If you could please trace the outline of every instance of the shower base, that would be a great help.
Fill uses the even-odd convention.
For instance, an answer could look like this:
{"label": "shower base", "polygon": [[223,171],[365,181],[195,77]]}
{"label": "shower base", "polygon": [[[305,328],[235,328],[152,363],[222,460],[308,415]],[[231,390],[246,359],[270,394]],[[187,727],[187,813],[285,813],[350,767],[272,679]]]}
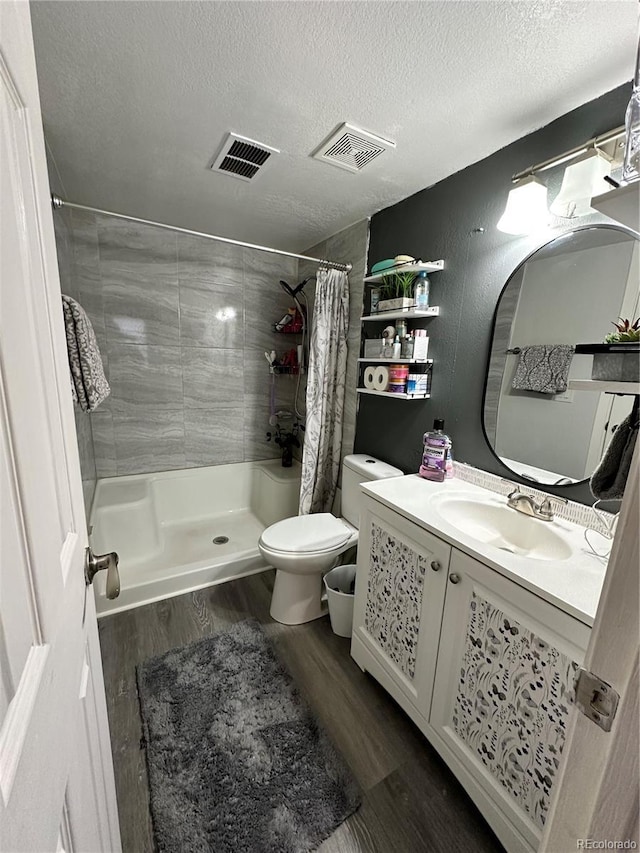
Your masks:
{"label": "shower base", "polygon": [[91,517],[91,546],[94,553],[117,552],[120,558],[121,593],[117,599],[110,601],[105,596],[105,579],[99,573],[94,582],[98,616],[103,616],[264,570],[269,568],[258,551],[257,542],[266,526],[297,513],[300,466],[283,470],[279,460],[262,461],[104,479],[98,482]]}

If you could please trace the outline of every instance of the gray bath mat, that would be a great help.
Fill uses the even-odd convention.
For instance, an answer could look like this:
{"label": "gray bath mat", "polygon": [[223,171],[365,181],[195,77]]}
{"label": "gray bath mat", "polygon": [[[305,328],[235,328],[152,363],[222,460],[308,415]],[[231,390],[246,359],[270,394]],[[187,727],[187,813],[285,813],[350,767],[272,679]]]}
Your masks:
{"label": "gray bath mat", "polygon": [[170,853],[301,853],[313,850],[360,805],[360,791],[348,770],[316,723],[257,622],[240,622],[222,633],[149,660],[138,667],[137,676],[147,760],[155,840],[158,850]]}

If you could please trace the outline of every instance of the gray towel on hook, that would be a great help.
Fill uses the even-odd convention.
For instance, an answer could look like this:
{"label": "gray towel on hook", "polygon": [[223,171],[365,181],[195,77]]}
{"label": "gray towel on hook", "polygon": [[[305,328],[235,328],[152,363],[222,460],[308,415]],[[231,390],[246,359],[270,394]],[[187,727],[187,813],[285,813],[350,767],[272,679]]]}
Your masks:
{"label": "gray towel on hook", "polygon": [[535,345],[522,348],[512,385],[513,390],[522,390],[552,395],[566,391],[568,382],[568,376],[575,348],[573,345],[559,344],[561,345]]}
{"label": "gray towel on hook", "polygon": [[102,360],[92,325],[83,308],[72,298],[63,294],[62,299],[73,400],[79,404],[82,410],[89,412],[94,410],[110,393],[110,388],[106,379]]}
{"label": "gray towel on hook", "polygon": [[608,447],[603,457],[590,480],[590,488],[594,497],[601,500],[622,500],[631,464],[638,432],[638,413],[636,405],[632,413],[623,420],[614,432]]}

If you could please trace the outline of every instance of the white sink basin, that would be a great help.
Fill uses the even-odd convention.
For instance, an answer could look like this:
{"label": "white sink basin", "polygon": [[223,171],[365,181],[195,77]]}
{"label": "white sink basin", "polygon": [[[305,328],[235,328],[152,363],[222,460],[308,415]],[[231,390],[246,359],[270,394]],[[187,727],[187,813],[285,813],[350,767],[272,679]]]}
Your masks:
{"label": "white sink basin", "polygon": [[526,515],[511,508],[504,504],[488,501],[479,500],[474,496],[453,495],[432,498],[432,506],[445,520],[470,537],[496,548],[516,555],[539,560],[566,560],[572,556],[573,549],[563,536],[552,528],[553,522],[543,521]]}

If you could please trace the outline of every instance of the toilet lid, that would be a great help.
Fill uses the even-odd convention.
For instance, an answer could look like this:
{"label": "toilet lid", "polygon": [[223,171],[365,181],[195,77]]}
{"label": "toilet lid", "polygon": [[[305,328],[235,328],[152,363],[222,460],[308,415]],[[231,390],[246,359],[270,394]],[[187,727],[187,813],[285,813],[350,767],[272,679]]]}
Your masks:
{"label": "toilet lid", "polygon": [[273,550],[285,552],[308,552],[329,550],[347,542],[351,536],[352,532],[342,521],[330,513],[320,513],[289,518],[269,526],[262,535],[261,539],[264,546]]}

